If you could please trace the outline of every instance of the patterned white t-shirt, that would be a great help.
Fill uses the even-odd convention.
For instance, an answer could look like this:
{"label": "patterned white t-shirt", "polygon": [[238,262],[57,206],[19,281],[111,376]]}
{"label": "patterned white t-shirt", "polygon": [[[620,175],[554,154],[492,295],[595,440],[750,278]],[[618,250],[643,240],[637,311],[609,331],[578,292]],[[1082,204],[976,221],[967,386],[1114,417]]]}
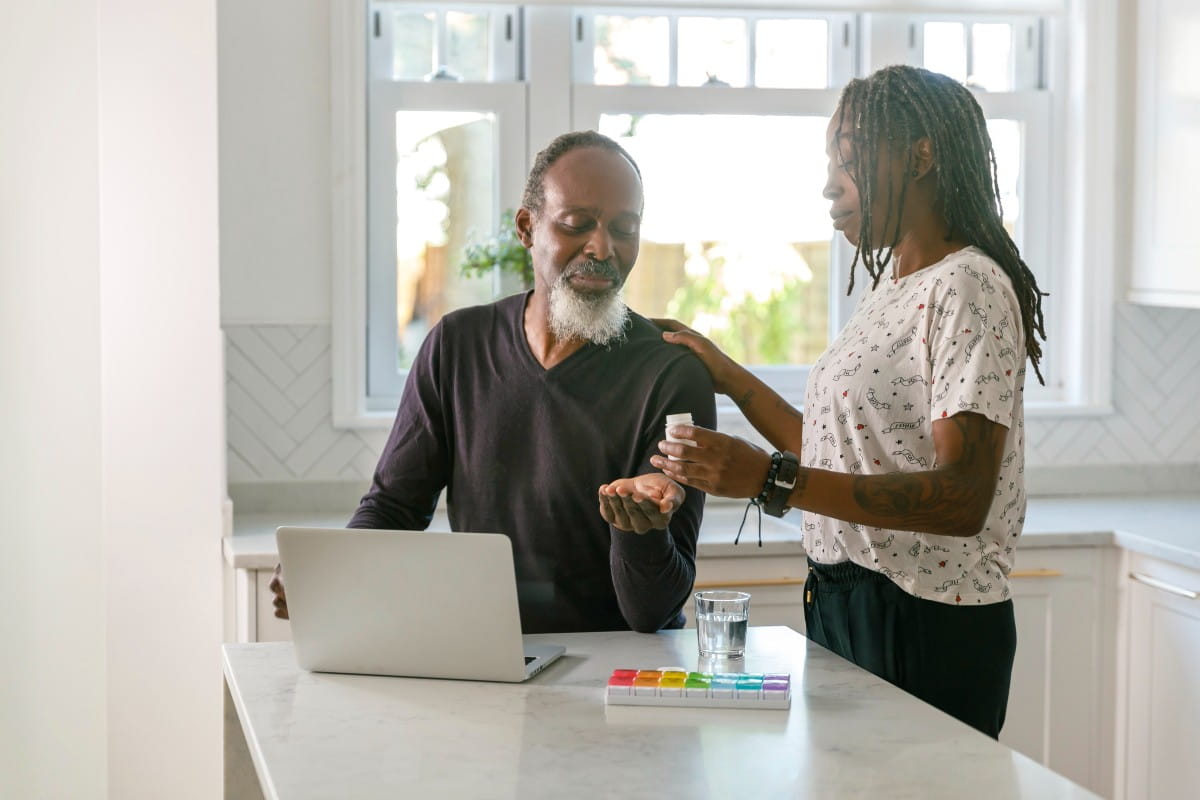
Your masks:
{"label": "patterned white t-shirt", "polygon": [[805,548],[812,559],[823,564],[850,561],[884,574],[911,595],[950,604],[988,604],[1007,600],[1014,550],[1025,516],[1023,404],[1026,346],[1019,308],[1010,280],[993,260],[971,246],[900,279],[885,279],[864,294],[849,322],[812,368],[805,396],[805,430],[800,461],[805,466],[864,475],[936,469],[932,422],[965,411],[977,412],[1008,428],[997,488],[984,528],[978,534],[958,537],[867,527],[807,512],[803,516]]}

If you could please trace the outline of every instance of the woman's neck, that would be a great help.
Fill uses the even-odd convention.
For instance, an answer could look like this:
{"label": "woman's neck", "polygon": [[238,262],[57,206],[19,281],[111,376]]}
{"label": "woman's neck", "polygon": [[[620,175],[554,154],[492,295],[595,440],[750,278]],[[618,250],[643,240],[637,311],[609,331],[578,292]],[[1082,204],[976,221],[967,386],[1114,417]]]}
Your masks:
{"label": "woman's neck", "polygon": [[915,228],[905,234],[892,250],[892,262],[893,278],[898,279],[939,262],[951,254],[969,246],[968,242],[948,234],[944,227],[938,226],[942,229],[926,228]]}

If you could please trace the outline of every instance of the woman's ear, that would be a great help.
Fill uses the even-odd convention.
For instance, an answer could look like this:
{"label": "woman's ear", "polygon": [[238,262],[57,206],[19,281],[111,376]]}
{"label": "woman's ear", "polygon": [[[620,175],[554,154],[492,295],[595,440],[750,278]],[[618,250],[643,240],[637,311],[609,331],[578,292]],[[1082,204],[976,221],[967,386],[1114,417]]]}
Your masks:
{"label": "woman's ear", "polygon": [[932,170],[934,162],[931,138],[921,137],[913,143],[910,153],[910,174],[915,181],[924,178]]}
{"label": "woman's ear", "polygon": [[524,247],[528,249],[532,247],[532,217],[530,211],[523,206],[516,211],[514,218],[515,227],[518,238]]}

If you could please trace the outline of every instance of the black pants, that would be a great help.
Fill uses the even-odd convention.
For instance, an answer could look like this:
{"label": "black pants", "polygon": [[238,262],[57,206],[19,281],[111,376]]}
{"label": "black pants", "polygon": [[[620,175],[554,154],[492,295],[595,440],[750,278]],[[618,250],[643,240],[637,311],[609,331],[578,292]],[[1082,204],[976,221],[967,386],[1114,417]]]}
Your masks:
{"label": "black pants", "polygon": [[1015,621],[1012,600],[989,605],[954,606],[915,597],[905,592],[885,576],[850,562],[825,565],[809,561],[810,573],[805,585],[805,616],[808,638],[995,739],[1004,723],[1016,642]]}

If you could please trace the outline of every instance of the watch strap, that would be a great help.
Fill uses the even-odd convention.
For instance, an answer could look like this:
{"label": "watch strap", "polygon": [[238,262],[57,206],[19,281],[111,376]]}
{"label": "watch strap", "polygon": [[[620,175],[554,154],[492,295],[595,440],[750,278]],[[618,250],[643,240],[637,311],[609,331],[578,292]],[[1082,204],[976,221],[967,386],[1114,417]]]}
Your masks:
{"label": "watch strap", "polygon": [[789,509],[787,502],[796,483],[799,469],[799,462],[797,456],[789,451],[775,454],[779,456],[778,468],[769,480],[766,500],[763,510],[771,516],[782,517]]}

